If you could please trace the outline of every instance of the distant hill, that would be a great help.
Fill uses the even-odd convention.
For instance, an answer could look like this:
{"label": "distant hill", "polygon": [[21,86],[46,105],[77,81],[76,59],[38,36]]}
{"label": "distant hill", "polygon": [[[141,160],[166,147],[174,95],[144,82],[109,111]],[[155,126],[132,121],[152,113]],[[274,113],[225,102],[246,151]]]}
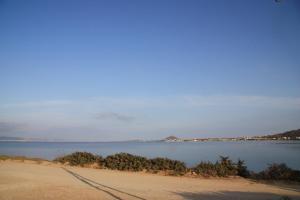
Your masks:
{"label": "distant hill", "polygon": [[4,136],[0,136],[0,141],[22,141],[26,139],[19,137],[14,137]]}
{"label": "distant hill", "polygon": [[266,138],[290,138],[288,139],[294,140],[300,138],[300,129],[296,129],[298,130],[293,130],[281,133],[275,134],[264,136]]}
{"label": "distant hill", "polygon": [[180,139],[175,136],[170,136],[166,138],[165,137],[164,141],[180,141]]}

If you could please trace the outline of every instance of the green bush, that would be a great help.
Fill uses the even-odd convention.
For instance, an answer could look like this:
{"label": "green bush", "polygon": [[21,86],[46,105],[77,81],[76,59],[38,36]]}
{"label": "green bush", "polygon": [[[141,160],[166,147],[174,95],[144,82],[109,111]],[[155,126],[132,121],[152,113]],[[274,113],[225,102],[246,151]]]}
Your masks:
{"label": "green bush", "polygon": [[54,161],[62,163],[68,163],[73,166],[83,166],[87,164],[91,164],[96,163],[100,166],[103,161],[102,157],[97,155],[91,154],[93,153],[83,152],[74,152],[72,154],[56,158]]}
{"label": "green bush", "polygon": [[184,163],[176,160],[172,160],[167,158],[160,158],[148,159],[144,157],[134,155],[126,153],[118,153],[118,154],[107,156],[104,160],[104,165],[106,168],[113,169],[131,171],[140,171],[145,170],[153,172],[164,171],[170,171],[174,172],[169,174],[180,175],[181,175],[185,173],[187,168],[186,167]]}
{"label": "green bush", "polygon": [[104,166],[110,169],[124,170],[129,171],[141,171],[147,167],[148,165],[148,161],[145,157],[137,156],[131,154],[125,153],[120,153],[116,154],[108,156],[104,159]]}
{"label": "green bush", "polygon": [[242,177],[246,178],[250,177],[250,173],[247,168],[247,166],[246,166],[244,161],[239,159],[238,158],[237,169],[237,175]]}
{"label": "green bush", "polygon": [[[300,171],[291,169],[284,164],[273,164],[268,166],[268,168],[258,173],[248,171],[247,167],[243,161],[239,159],[237,163],[235,163],[227,157],[220,156],[220,158],[216,163],[208,162],[202,162],[193,168],[187,168],[184,162],[173,160],[166,158],[155,158],[151,159],[126,153],[120,153],[108,156],[104,159],[100,156],[85,152],[76,152],[68,155],[56,158],[54,161],[62,163],[67,163],[73,166],[82,166],[96,163],[99,166],[115,170],[138,171],[146,170],[150,172],[155,172],[164,171],[171,175],[184,175],[189,170],[199,175],[209,177],[207,176],[222,177],[233,176],[237,175],[242,177],[249,178],[267,180],[288,180],[300,182]],[[7,159],[7,156],[0,156],[0,159]]]}
{"label": "green bush", "polygon": [[296,170],[294,170],[286,166],[286,164],[280,163],[282,164],[278,164],[274,163],[275,164],[268,165],[270,166],[266,169],[262,171],[257,174],[254,174],[254,178],[268,180],[285,180],[300,181],[300,171]]}
{"label": "green bush", "polygon": [[237,169],[236,164],[232,162],[233,161],[228,158],[230,157],[226,157],[220,156],[220,158],[219,162],[215,162],[217,163],[215,164],[218,176],[222,177],[231,176],[237,175]]}
{"label": "green bush", "polygon": [[209,176],[217,176],[217,172],[215,164],[212,163],[208,161],[209,162],[202,162],[192,169],[192,171],[199,175],[206,176],[206,177]]}
{"label": "green bush", "polygon": [[199,175],[206,176],[217,176],[224,177],[237,175],[238,173],[237,167],[235,163],[234,163],[227,157],[220,156],[220,160],[215,163],[207,162],[202,162],[192,169],[192,171]]}
{"label": "green bush", "polygon": [[175,175],[183,175],[186,171],[187,169],[185,163],[181,162],[182,161],[173,160],[166,158],[155,158],[149,160],[147,168],[150,171],[173,171]]}

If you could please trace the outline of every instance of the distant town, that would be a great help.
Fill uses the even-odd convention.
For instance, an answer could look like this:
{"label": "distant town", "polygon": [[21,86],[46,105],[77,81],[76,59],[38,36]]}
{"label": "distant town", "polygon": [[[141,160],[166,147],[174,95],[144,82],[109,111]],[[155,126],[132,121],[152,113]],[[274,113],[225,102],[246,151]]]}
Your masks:
{"label": "distant town", "polygon": [[[273,134],[262,136],[252,136],[230,137],[226,137],[204,138],[181,138],[174,136],[170,136],[160,140],[139,140],[141,139],[122,141],[110,141],[113,142],[150,142],[154,141],[171,142],[195,142],[216,141],[248,141],[279,140],[299,140],[300,142],[300,129],[296,130],[288,131],[286,132],[277,134]],[[35,138],[10,137],[6,136],[0,136],[0,141],[3,142],[72,142],[74,141],[62,140],[54,140]],[[100,141],[92,141],[95,142],[102,142]]]}
{"label": "distant town", "polygon": [[236,137],[232,137],[208,138],[179,138],[175,136],[170,136],[164,139],[163,140],[163,141],[168,142],[195,142],[214,141],[252,141],[273,140],[300,140],[300,129],[296,130],[295,130],[284,132],[285,133],[274,134],[262,136],[252,136]]}

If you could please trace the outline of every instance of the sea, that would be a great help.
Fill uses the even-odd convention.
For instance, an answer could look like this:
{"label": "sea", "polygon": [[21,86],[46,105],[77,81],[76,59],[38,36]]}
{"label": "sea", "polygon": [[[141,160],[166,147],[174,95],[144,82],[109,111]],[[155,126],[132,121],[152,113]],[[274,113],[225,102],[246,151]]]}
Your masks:
{"label": "sea", "polygon": [[258,171],[265,169],[269,164],[276,163],[284,163],[294,169],[300,170],[300,141],[218,141],[196,142],[162,142],[164,141],[148,142],[133,141],[127,142],[2,142],[0,144],[0,155],[23,156],[41,158],[51,160],[59,156],[62,156],[77,151],[84,151],[89,152],[103,156],[103,157],[117,153],[124,152],[137,155],[144,156],[148,158],[163,157],[179,160],[185,162],[187,166],[192,167],[202,161],[209,161],[214,162],[218,160],[220,156],[229,156],[234,162],[238,159],[244,160],[249,170]]}

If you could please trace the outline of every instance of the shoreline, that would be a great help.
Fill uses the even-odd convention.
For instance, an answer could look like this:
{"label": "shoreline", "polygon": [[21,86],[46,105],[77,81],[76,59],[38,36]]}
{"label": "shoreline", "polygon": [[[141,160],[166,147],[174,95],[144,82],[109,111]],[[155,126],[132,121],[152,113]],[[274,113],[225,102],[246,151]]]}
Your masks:
{"label": "shoreline", "polygon": [[159,140],[132,140],[126,141],[128,140],[114,141],[73,141],[65,140],[67,141],[53,140],[48,141],[46,140],[0,140],[0,142],[31,142],[50,143],[123,143],[132,142],[151,143],[155,142],[170,143],[193,143],[212,142],[260,142],[273,141],[271,142],[281,141],[285,141],[300,142],[300,139],[268,139],[270,138],[264,139],[266,138],[260,139],[240,139],[222,138],[218,138],[216,139],[197,139],[199,140],[195,141],[192,139],[187,140],[185,139],[175,141]]}
{"label": "shoreline", "polygon": [[166,176],[176,176],[198,178],[208,178],[212,177],[216,178],[237,177],[242,177],[254,181],[272,181],[276,180],[300,183],[300,170],[297,170],[290,168],[284,163],[276,164],[278,163],[269,164],[269,166],[263,170],[258,172],[248,170],[244,161],[239,159],[235,162],[226,156],[219,156],[219,160],[214,163],[209,161],[199,161],[198,164],[192,167],[188,167],[184,162],[162,157],[158,157],[150,159],[140,156],[127,153],[119,153],[103,157],[100,155],[94,154],[87,152],[75,152],[50,160],[34,157],[18,156],[0,155],[0,160],[22,161],[20,162],[29,161],[40,163],[56,164],[64,166],[78,166],[87,168],[102,169],[106,169],[116,171],[122,171],[141,172],[153,174],[158,174]]}
{"label": "shoreline", "polygon": [[120,170],[116,169],[104,168],[99,166],[95,163],[89,164],[83,166],[77,165],[71,165],[68,163],[60,163],[59,161],[49,160],[41,158],[34,157],[18,156],[0,155],[0,164],[6,162],[30,164],[34,164],[44,166],[50,166],[63,168],[65,167],[72,168],[91,169],[96,170],[109,171],[115,173],[129,173],[147,175],[161,176],[174,177],[179,177],[197,179],[207,179],[226,180],[243,179],[254,182],[272,184],[277,182],[282,183],[289,185],[299,185],[300,187],[300,182],[296,181],[286,180],[270,180],[258,179],[256,180],[249,178],[242,177],[237,175],[227,176],[210,176],[194,175],[189,173],[182,175],[171,175],[165,171],[162,170],[157,172],[156,173],[145,170],[140,171]]}
{"label": "shoreline", "polygon": [[[201,179],[224,180],[247,179],[239,176],[220,177],[216,176],[215,177],[209,176],[186,175],[178,176],[174,175],[170,175],[163,171],[159,171],[158,173],[153,173],[143,170],[145,171],[127,171],[117,170],[106,168],[99,168],[99,166],[93,165],[78,166],[74,166],[67,164],[63,164],[61,163],[39,158],[33,158],[21,156],[4,156],[7,158],[3,159],[3,156],[4,155],[0,155],[0,166],[2,162],[3,163],[21,163],[26,165],[27,164],[34,164],[42,166],[49,166],[61,168],[71,168],[89,169],[105,171],[114,173],[118,173],[123,174],[121,173],[138,174],[143,175],[158,176],[169,177],[182,178]],[[278,181],[280,182],[284,182],[285,184],[298,185],[298,183],[300,187],[300,183],[292,181]],[[265,181],[261,180],[257,180],[257,181],[262,183]],[[269,181],[270,183],[275,181]]]}
{"label": "shoreline", "polygon": [[269,199],[280,200],[281,197],[286,196],[294,200],[300,199],[300,184],[280,181],[264,182],[256,182],[246,179],[238,177],[222,178],[198,178],[170,176],[166,176],[142,172],[133,172],[104,169],[96,169],[72,166],[68,166],[47,161],[21,160],[14,160],[1,160],[0,165],[0,199],[62,199],[138,199],[207,199],[217,200],[218,199],[226,200],[233,199],[255,199],[262,200]]}

